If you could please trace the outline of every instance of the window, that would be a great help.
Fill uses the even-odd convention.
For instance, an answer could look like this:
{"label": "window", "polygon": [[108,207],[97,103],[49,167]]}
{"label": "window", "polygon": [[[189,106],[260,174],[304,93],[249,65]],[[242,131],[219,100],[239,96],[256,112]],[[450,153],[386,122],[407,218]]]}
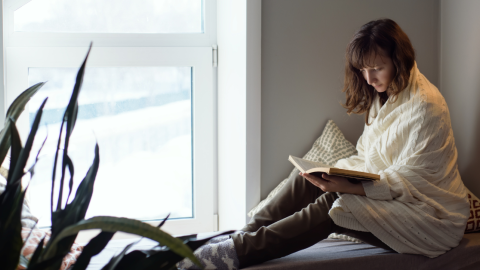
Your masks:
{"label": "window", "polygon": [[30,123],[43,98],[49,97],[42,119],[42,127],[37,136],[36,145],[37,149],[48,133],[48,138],[30,186],[28,195],[33,213],[40,217],[40,226],[49,226],[50,185],[54,155],[59,129],[59,123],[73,87],[76,73],[87,50],[86,45],[93,40],[93,48],[88,62],[82,91],[79,97],[79,114],[69,150],[75,167],[75,182],[77,186],[92,162],[95,140],[99,143],[101,160],[94,193],[87,217],[102,215],[123,216],[156,223],[170,213],[172,219],[164,225],[165,230],[175,234],[213,231],[213,182],[215,167],[215,93],[213,82],[215,70],[212,64],[212,46],[215,42],[215,1],[205,0],[133,1],[116,0],[88,1],[33,0],[29,1],[5,1],[5,29],[6,102],[7,106],[27,87],[41,81],[49,81],[30,102],[17,124],[22,137],[26,138]]}
{"label": "window", "polygon": [[118,0],[71,0],[67,1],[61,0],[35,0],[29,2],[18,9],[14,11],[14,32],[53,32],[76,33],[203,33],[202,0],[146,0],[140,1]]}

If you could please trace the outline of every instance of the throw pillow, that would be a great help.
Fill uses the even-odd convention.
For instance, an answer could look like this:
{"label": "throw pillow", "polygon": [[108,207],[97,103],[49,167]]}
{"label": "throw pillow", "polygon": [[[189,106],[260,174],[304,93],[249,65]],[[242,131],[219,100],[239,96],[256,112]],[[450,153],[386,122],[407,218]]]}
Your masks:
{"label": "throw pillow", "polygon": [[[320,137],[315,140],[311,149],[305,154],[303,158],[309,160],[326,164],[332,166],[340,159],[349,157],[358,153],[357,152],[355,146],[345,139],[344,135],[333,121],[329,119]],[[281,182],[275,189],[270,192],[266,199],[263,200],[248,213],[248,216],[252,217],[254,215],[268,203],[280,190],[287,182],[291,178],[298,176],[299,170],[295,168],[291,172],[288,177]]]}
{"label": "throw pillow", "polygon": [[471,191],[467,189],[468,198],[470,205],[470,215],[465,229],[465,233],[480,231],[480,202],[479,198],[474,195]]}
{"label": "throw pillow", "polygon": [[[22,228],[22,238],[25,243],[21,251],[20,263],[16,270],[26,269],[29,262],[33,254],[41,240],[45,237],[44,243],[44,247],[46,247],[51,235],[50,232],[38,229],[34,229],[26,228]],[[59,270],[63,270],[68,269],[73,265],[83,250],[83,246],[74,243],[71,248],[71,250],[64,258],[61,266]]]}

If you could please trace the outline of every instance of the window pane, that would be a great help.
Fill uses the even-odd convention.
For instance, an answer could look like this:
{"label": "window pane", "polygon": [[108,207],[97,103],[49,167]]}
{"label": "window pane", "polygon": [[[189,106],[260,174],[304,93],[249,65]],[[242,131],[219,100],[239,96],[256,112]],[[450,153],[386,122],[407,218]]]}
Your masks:
{"label": "window pane", "polygon": [[203,33],[203,27],[202,0],[81,0],[33,0],[14,12],[14,31],[31,32],[55,32],[78,33]]}
{"label": "window pane", "polygon": [[[86,69],[83,87],[79,97],[79,109],[77,121],[70,143],[69,154],[73,161],[75,170],[75,189],[83,178],[93,161],[95,140],[99,142],[100,154],[100,168],[98,172],[91,204],[86,217],[102,215],[120,216],[145,220],[162,219],[170,212],[172,218],[193,217],[192,198],[192,146],[191,67],[93,67]],[[60,125],[64,110],[69,100],[75,79],[77,68],[29,68],[29,85],[42,81],[49,81],[29,102],[29,116],[31,123],[38,108],[45,97],[49,97],[35,142],[34,151],[39,148],[44,138],[48,135],[47,141],[42,151],[31,182],[28,195],[33,213],[41,218],[39,226],[50,226],[50,195],[53,161]],[[57,167],[57,176],[61,173]]]}

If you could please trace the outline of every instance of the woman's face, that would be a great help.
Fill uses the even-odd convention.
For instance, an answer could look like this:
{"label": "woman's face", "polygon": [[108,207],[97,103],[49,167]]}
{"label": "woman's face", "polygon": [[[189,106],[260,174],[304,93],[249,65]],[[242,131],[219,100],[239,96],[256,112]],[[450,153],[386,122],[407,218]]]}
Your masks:
{"label": "woman's face", "polygon": [[386,56],[386,55],[382,50],[378,54],[374,55],[370,55],[367,59],[368,66],[361,69],[360,70],[363,76],[368,84],[373,86],[378,92],[385,92],[392,81],[393,81],[396,71],[395,67],[390,57]]}

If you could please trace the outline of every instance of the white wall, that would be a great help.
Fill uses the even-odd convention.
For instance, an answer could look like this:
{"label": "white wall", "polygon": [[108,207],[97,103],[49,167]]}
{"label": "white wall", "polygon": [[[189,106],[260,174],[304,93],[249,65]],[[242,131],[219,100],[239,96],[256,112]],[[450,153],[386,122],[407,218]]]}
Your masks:
{"label": "white wall", "polygon": [[480,196],[479,166],[480,156],[480,31],[480,0],[441,0],[441,54],[440,89],[446,100],[449,108],[456,143],[459,156],[458,161],[459,169],[465,184],[475,195]]}
{"label": "white wall", "polygon": [[397,22],[409,36],[417,53],[417,62],[421,72],[433,83],[438,85],[438,28],[439,2],[434,0],[417,1],[413,0],[321,0],[262,0],[262,130],[261,197],[265,198],[268,194],[293,168],[287,160],[289,154],[301,156],[309,150],[314,141],[321,133],[328,119],[333,119],[351,142],[355,144],[363,129],[364,121],[362,116],[348,116],[340,104],[345,98],[342,91],[345,49],[353,34],[360,26],[371,20],[387,17]]}
{"label": "white wall", "polygon": [[261,93],[260,89],[261,85],[261,2],[257,0],[247,0],[225,1],[217,1],[218,21],[217,39],[218,43],[218,168],[218,202],[219,230],[238,229],[243,227],[247,220],[246,213],[260,201],[260,138],[261,124],[260,120]]}

